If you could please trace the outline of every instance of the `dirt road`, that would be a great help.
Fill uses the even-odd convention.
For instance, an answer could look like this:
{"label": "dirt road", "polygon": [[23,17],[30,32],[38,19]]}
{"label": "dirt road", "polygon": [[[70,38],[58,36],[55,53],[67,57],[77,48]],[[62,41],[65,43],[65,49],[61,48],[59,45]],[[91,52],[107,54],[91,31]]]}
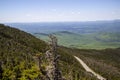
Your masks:
{"label": "dirt road", "polygon": [[87,72],[90,72],[100,80],[105,80],[107,79],[103,77],[95,72],[89,67],[79,58],[75,56],[74,56],[80,63]]}

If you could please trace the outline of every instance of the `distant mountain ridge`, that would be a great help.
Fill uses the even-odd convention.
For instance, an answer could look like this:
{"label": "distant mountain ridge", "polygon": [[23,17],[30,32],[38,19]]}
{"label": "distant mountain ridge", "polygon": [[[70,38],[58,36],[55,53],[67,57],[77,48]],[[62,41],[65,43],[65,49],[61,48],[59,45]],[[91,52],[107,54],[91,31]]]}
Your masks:
{"label": "distant mountain ridge", "polygon": [[50,22],[46,23],[48,22],[41,23],[37,22],[39,23],[6,23],[6,25],[10,25],[10,26],[18,28],[27,32],[34,33],[40,33],[38,32],[45,33],[51,33],[59,31],[66,31],[73,32],[77,33],[75,32],[82,34],[80,33],[84,34],[89,33],[104,32],[120,32],[120,21],[118,18],[118,20],[102,21],[94,21],[78,22]]}

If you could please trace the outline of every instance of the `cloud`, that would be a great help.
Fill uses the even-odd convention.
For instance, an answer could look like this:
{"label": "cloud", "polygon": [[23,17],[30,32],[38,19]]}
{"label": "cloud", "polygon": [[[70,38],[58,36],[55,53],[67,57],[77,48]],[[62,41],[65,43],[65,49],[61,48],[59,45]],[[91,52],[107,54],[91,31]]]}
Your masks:
{"label": "cloud", "polygon": [[26,14],[27,17],[31,17],[33,15],[30,14]]}

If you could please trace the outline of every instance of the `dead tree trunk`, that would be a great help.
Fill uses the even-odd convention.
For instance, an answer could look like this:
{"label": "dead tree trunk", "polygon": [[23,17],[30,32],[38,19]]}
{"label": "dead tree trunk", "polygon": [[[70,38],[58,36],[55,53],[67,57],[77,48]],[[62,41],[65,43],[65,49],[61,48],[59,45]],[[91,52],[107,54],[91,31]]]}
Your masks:
{"label": "dead tree trunk", "polygon": [[[52,40],[50,41],[50,50],[47,51],[46,54],[49,57],[50,66],[48,67],[49,68],[48,75],[50,77],[50,80],[63,80],[62,77],[60,70],[59,70],[59,67],[58,64],[59,62],[58,61],[59,61],[59,57],[61,57],[57,54],[57,38],[54,36],[52,35],[49,36],[49,38]],[[51,67],[50,66],[51,66]],[[51,70],[50,70],[51,69]]]}

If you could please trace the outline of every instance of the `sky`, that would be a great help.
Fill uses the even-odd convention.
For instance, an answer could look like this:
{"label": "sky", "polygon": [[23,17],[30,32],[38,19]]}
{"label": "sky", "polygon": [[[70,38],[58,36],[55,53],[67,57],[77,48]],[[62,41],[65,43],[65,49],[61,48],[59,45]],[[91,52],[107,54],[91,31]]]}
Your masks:
{"label": "sky", "polygon": [[120,0],[0,0],[0,23],[3,22],[57,22],[74,21],[88,21],[105,20],[109,20],[120,19]]}

